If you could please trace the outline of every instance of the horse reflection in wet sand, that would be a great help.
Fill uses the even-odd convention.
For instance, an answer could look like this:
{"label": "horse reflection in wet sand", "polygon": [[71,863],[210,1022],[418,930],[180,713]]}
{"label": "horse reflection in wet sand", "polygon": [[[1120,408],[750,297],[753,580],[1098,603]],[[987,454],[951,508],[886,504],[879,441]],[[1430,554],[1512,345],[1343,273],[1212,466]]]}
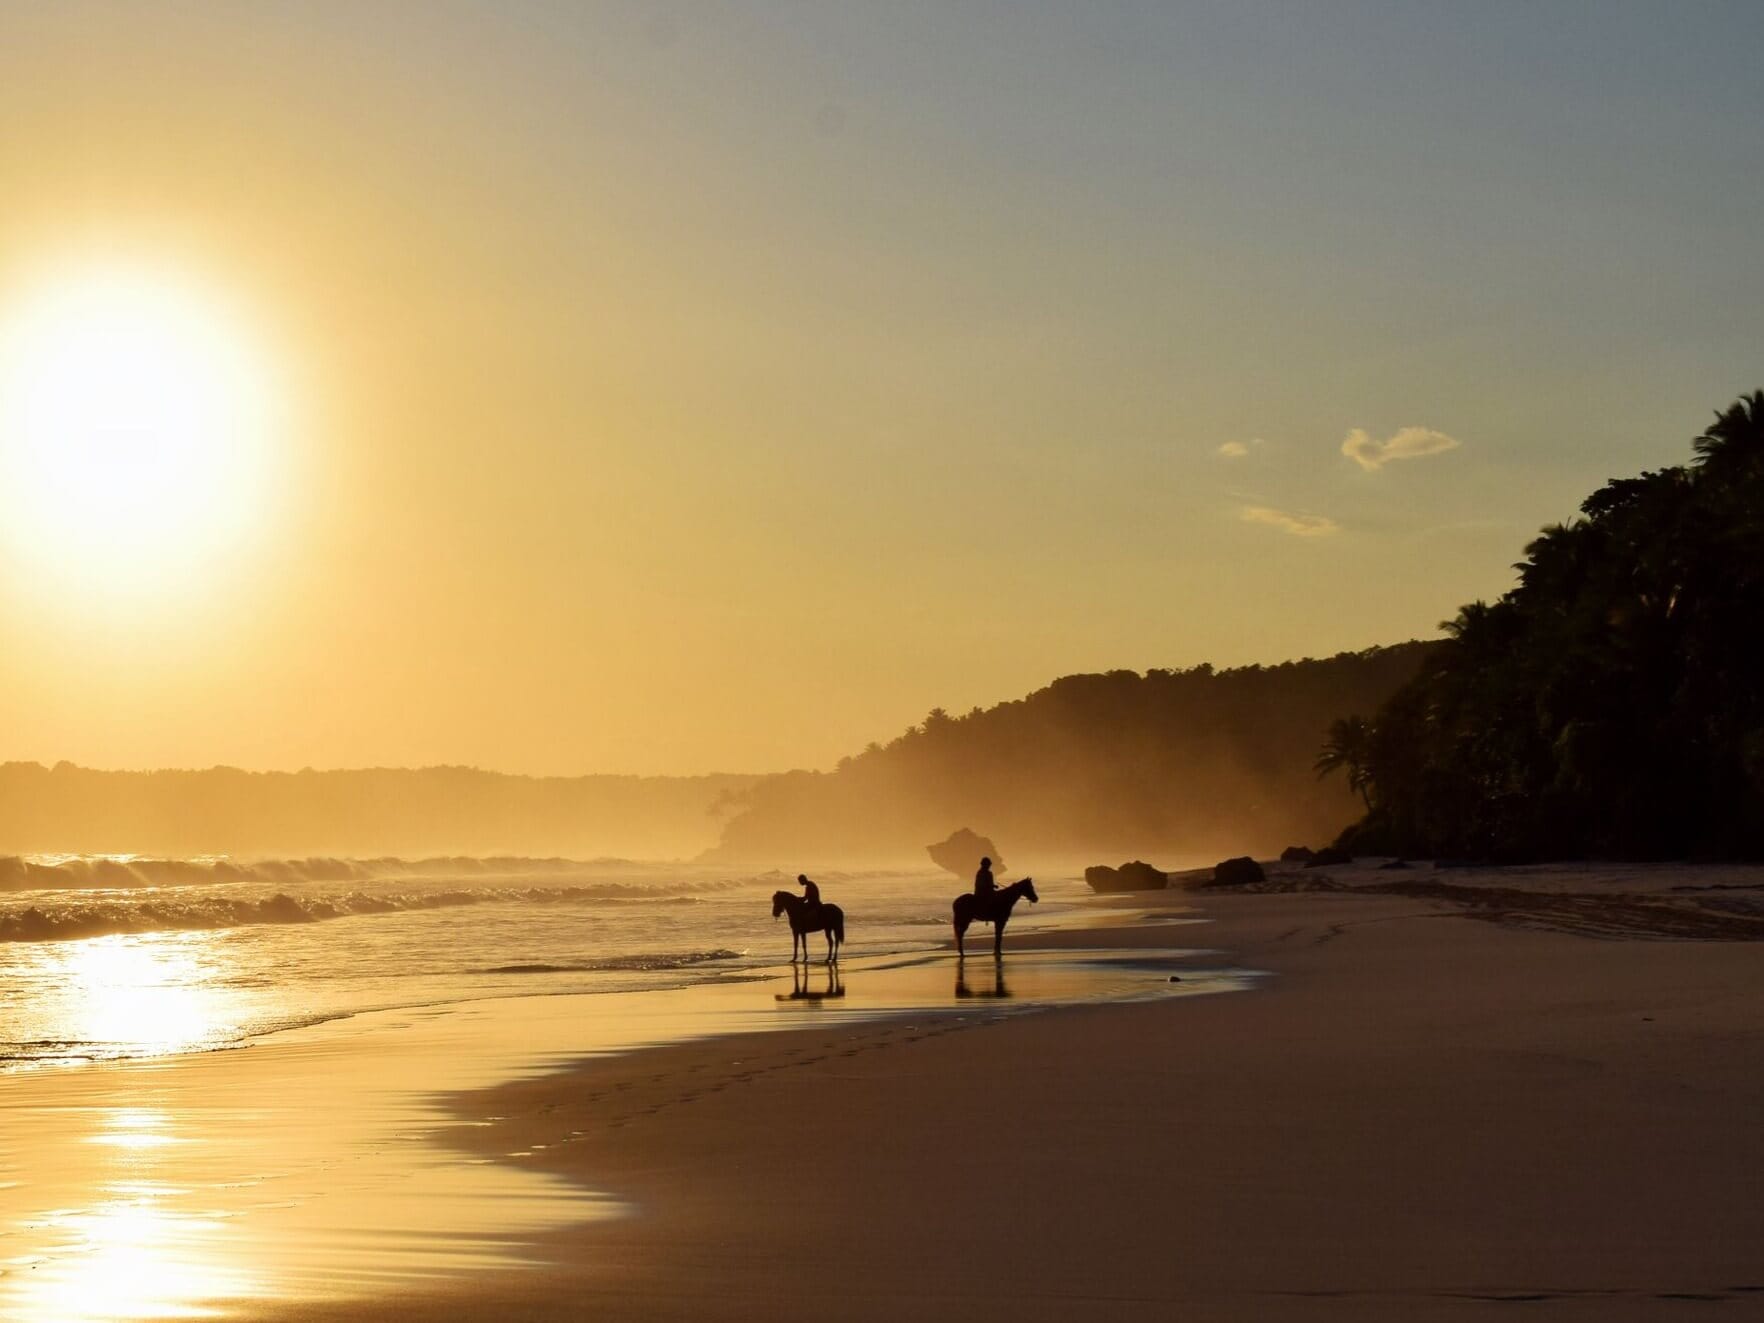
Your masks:
{"label": "horse reflection in wet sand", "polygon": [[1024,878],[984,898],[970,892],[958,896],[951,905],[958,953],[965,953],[963,942],[965,933],[973,922],[992,923],[995,930],[994,956],[1002,954],[1002,936],[1016,902],[1025,897],[1032,903],[1039,903],[1031,878]]}
{"label": "horse reflection in wet sand", "polygon": [[773,919],[788,913],[793,936],[792,963],[796,962],[799,946],[803,962],[809,961],[808,934],[812,932],[825,932],[827,941],[827,963],[837,960],[839,947],[844,941],[843,910],[833,903],[812,902],[793,893],[781,890],[774,893],[772,911]]}
{"label": "horse reflection in wet sand", "polygon": [[810,967],[805,963],[800,964],[792,962],[793,992],[775,994],[775,1000],[782,1002],[806,1001],[814,1003],[843,998],[845,991],[837,962],[826,963],[826,985],[824,989],[811,988]]}
{"label": "horse reflection in wet sand", "polygon": [[989,990],[983,983],[974,988],[967,982],[965,958],[958,957],[954,990],[955,999],[1009,999],[1012,995],[1006,985],[1002,956],[997,956],[994,961],[992,986]]}

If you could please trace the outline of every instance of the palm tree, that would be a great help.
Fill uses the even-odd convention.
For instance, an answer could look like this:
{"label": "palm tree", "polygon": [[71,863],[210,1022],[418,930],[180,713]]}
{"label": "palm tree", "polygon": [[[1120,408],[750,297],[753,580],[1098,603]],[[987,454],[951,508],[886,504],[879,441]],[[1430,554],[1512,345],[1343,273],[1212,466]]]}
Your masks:
{"label": "palm tree", "polygon": [[1374,729],[1370,722],[1357,715],[1335,720],[1329,728],[1327,737],[1313,768],[1321,778],[1341,769],[1346,769],[1350,788],[1360,795],[1369,813],[1371,809],[1369,790],[1371,786],[1370,757]]}
{"label": "palm tree", "polygon": [[1699,469],[1726,477],[1735,477],[1764,465],[1764,391],[1756,391],[1749,395],[1743,395],[1725,411],[1718,413],[1715,423],[1693,442]]}

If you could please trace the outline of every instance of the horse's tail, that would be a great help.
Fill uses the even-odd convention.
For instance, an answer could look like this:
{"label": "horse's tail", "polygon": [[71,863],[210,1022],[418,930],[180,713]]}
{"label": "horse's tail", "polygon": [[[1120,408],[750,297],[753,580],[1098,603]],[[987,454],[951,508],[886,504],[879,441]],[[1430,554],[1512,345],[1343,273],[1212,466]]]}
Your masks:
{"label": "horse's tail", "polygon": [[829,928],[838,943],[843,944],[845,940],[843,912],[837,905],[830,905],[829,910]]}

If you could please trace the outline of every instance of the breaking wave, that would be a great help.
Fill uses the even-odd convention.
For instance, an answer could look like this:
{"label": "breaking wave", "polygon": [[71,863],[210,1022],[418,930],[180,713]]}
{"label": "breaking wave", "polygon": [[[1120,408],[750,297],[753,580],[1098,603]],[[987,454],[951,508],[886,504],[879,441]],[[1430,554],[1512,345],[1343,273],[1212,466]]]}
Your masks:
{"label": "breaking wave", "polygon": [[317,857],[243,862],[226,857],[198,858],[85,855],[77,856],[0,856],[0,891],[92,889],[210,885],[220,883],[256,883],[281,886],[315,883],[457,880],[511,880],[543,877],[576,878],[613,873],[628,875],[659,871],[656,864],[609,858],[584,861],[558,858],[444,856],[412,860],[391,857],[368,859]]}
{"label": "breaking wave", "polygon": [[[150,898],[108,897],[65,903],[33,904],[21,910],[0,911],[0,942],[36,942],[80,939],[103,935],[206,930],[270,924],[305,924],[350,917],[414,912],[487,904],[559,905],[694,904],[698,896],[639,884],[609,882],[577,886],[494,887],[408,891],[353,891],[330,894],[296,895],[283,891],[264,897],[204,893],[184,894],[159,892]],[[695,884],[695,891],[719,891],[741,884],[734,882]]]}

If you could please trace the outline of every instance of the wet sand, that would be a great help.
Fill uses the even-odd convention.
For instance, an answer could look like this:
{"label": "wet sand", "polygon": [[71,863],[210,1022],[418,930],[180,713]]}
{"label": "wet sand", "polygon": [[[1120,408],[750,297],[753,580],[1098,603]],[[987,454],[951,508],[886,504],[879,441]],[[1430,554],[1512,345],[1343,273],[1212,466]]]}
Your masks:
{"label": "wet sand", "polygon": [[[290,1214],[280,1243],[272,1210],[230,1211],[220,1169],[189,1211],[218,1208],[210,1250],[232,1237],[233,1258],[190,1257],[191,1227],[173,1227],[184,1261],[150,1244],[84,1262],[114,1276],[108,1298],[59,1259],[64,1301],[116,1299],[115,1274],[157,1265],[169,1307],[191,1304],[188,1274],[207,1271],[227,1317],[306,1320],[862,1318],[1390,1320],[1528,1315],[1616,1321],[1764,1312],[1764,1134],[1764,943],[1651,934],[1636,916],[1676,886],[1752,887],[1761,875],[1679,871],[1611,877],[1568,872],[1450,878],[1457,889],[1536,893],[1542,902],[1351,890],[1391,880],[1356,872],[1325,889],[1201,896],[1207,926],[1143,922],[1134,899],[1096,905],[1123,923],[1013,939],[1000,992],[991,956],[848,967],[840,998],[811,969],[798,999],[787,982],[474,1005],[371,1034],[307,1031],[220,1058],[73,1073],[90,1106],[38,1117],[40,1136],[90,1142],[115,1120],[152,1161],[155,1128],[202,1155],[204,1135],[281,1137]],[[1630,892],[1617,926],[1563,926],[1555,896]],[[1268,970],[1251,991],[1161,999],[1156,992],[1234,987],[1206,970]],[[162,1176],[200,1185],[202,1168],[181,1157]],[[256,1289],[228,1292],[218,1262]],[[707,1031],[720,1036],[625,1051]]]}
{"label": "wet sand", "polygon": [[[544,1236],[536,1269],[414,1294],[399,1304],[405,1319],[635,1319],[860,1318],[1383,1320],[1525,1316],[1616,1321],[1764,1312],[1763,1108],[1764,943],[1612,939],[1521,922],[1469,922],[1474,907],[1426,896],[1330,892],[1206,896],[1207,943],[1275,976],[1249,994],[1076,1008],[1002,1019],[930,1017],[670,1047],[503,1086],[460,1102],[502,1121],[449,1136],[477,1154],[552,1144],[518,1160],[628,1200],[632,1213]],[[1117,946],[1165,944],[1170,930],[1136,924],[1107,934]],[[375,1318],[372,1307],[291,1310],[303,1319]],[[1095,931],[1037,936],[1041,948],[1102,940]]]}
{"label": "wet sand", "polygon": [[458,1131],[458,1102],[496,1086],[582,1065],[698,1037],[741,1043],[831,1019],[854,1030],[887,1016],[974,1003],[970,1018],[1006,1014],[1043,1002],[1161,996],[1233,986],[1229,973],[1170,986],[1160,958],[1064,952],[1029,957],[1014,964],[1006,1000],[989,984],[964,997],[939,958],[855,958],[838,981],[825,969],[649,992],[510,998],[374,1013],[268,1036],[244,1049],[0,1075],[0,1317],[10,1323],[69,1323],[124,1318],[262,1318],[283,1308],[346,1301],[378,1318],[392,1301],[440,1281],[484,1284],[527,1267],[550,1232],[627,1211],[604,1189],[587,1190],[536,1161],[562,1136],[517,1138],[486,1115]]}

